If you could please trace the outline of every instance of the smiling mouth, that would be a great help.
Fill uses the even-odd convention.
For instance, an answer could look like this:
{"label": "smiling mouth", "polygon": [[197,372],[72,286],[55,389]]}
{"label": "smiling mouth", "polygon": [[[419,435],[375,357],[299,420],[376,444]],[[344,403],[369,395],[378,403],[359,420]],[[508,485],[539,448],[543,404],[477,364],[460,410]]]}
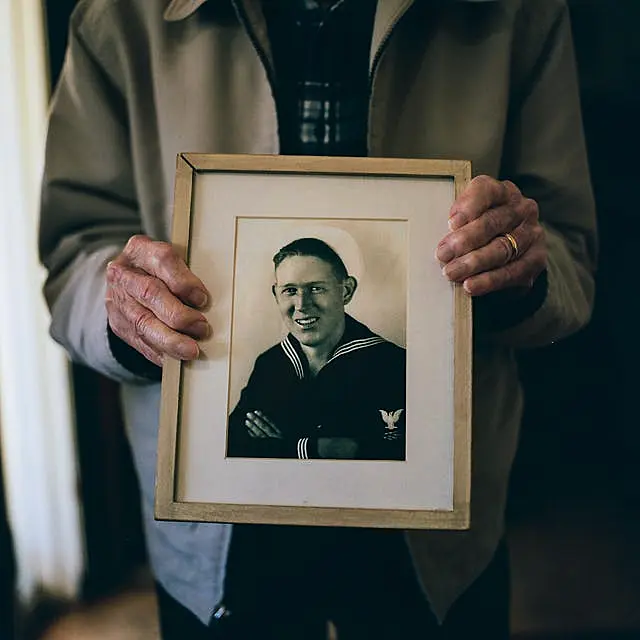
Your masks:
{"label": "smiling mouth", "polygon": [[312,318],[296,319],[293,321],[299,326],[304,329],[308,329],[314,326],[318,321],[317,316]]}

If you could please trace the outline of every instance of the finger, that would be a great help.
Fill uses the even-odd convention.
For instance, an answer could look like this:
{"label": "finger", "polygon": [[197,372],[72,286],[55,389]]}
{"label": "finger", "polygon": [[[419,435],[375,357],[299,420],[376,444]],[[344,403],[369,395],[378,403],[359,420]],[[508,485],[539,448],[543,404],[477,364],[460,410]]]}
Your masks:
{"label": "finger", "polygon": [[267,436],[250,421],[246,420],[244,425],[246,425],[250,435],[255,438],[266,438]]}
{"label": "finger", "polygon": [[450,209],[449,218],[449,228],[455,230],[476,219],[489,209],[507,204],[512,196],[515,185],[506,181],[499,181],[484,174],[473,179],[465,190],[456,200]]}
{"label": "finger", "polygon": [[123,252],[133,265],[162,280],[170,291],[182,301],[193,306],[201,308],[207,306],[209,299],[209,293],[200,279],[196,277],[186,264],[183,259],[179,257],[170,243],[154,241],[144,235],[136,235],[129,240]]}
{"label": "finger", "polygon": [[265,438],[270,437],[267,433],[263,428],[261,424],[256,418],[254,414],[248,413],[245,420],[245,424],[255,433],[257,437]]}
{"label": "finger", "polygon": [[130,326],[118,310],[114,310],[109,315],[108,321],[112,331],[119,337],[153,363],[161,367],[163,366],[163,355],[155,350],[149,345],[139,336],[127,337],[126,327]]}
{"label": "finger", "polygon": [[249,412],[246,417],[267,437],[272,438],[280,438],[281,436],[280,432],[276,429],[273,428],[273,426],[259,415],[257,413]]}
{"label": "finger", "polygon": [[530,288],[535,280],[546,267],[546,249],[543,245],[535,244],[519,259],[511,262],[500,268],[488,271],[472,276],[464,281],[463,286],[466,292],[473,296],[478,296],[505,289],[521,287]]}
{"label": "finger", "polygon": [[274,423],[266,416],[259,410],[254,413],[263,420],[277,436],[277,437],[281,437],[282,433]]}
{"label": "finger", "polygon": [[140,269],[114,261],[107,268],[107,281],[114,290],[121,289],[143,306],[151,311],[156,317],[170,328],[198,339],[205,339],[210,333],[210,327],[204,315],[200,312],[184,304],[177,298],[173,294],[161,280]]}
{"label": "finger", "polygon": [[487,210],[481,216],[458,229],[447,234],[440,242],[436,251],[436,259],[445,264],[489,244],[493,239],[502,234],[509,232],[522,223],[522,212],[521,208],[505,205]]}
{"label": "finger", "polygon": [[[500,235],[486,245],[453,260],[443,268],[443,273],[451,282],[461,282],[474,275],[502,267],[511,261],[514,257],[514,248],[504,235]],[[518,255],[522,256],[532,244],[534,235],[531,229],[522,226],[510,232],[518,247]]]}
{"label": "finger", "polygon": [[109,318],[117,313],[122,316],[123,322],[119,336],[132,346],[139,338],[158,353],[167,355],[173,358],[183,360],[193,360],[199,356],[199,347],[195,340],[170,328],[156,317],[152,311],[138,303],[135,299],[124,292],[110,290],[112,297],[108,297],[106,302]]}
{"label": "finger", "polygon": [[250,436],[256,438],[264,438],[268,437],[249,419],[245,419],[245,426],[246,426]]}

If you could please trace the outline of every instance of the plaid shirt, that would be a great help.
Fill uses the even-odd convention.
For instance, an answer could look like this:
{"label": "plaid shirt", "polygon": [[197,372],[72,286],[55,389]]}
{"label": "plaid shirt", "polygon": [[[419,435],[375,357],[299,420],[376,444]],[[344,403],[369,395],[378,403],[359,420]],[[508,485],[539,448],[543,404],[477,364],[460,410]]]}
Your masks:
{"label": "plaid shirt", "polygon": [[367,156],[367,138],[369,87],[369,54],[376,0],[336,0],[329,2],[314,0],[265,0],[264,5],[274,57],[281,154],[294,155]]}

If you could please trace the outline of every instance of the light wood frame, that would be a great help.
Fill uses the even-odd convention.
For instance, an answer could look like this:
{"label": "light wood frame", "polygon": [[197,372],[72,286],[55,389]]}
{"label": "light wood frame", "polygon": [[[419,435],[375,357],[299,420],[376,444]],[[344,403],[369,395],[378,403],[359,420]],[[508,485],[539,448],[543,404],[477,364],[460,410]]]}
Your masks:
{"label": "light wood frame", "polygon": [[[350,526],[419,529],[468,529],[470,521],[471,461],[472,323],[471,302],[460,286],[454,284],[454,348],[453,359],[454,385],[453,400],[454,404],[453,509],[420,511],[401,509],[374,509],[237,504],[219,504],[181,501],[177,497],[177,452],[180,445],[180,423],[184,362],[169,360],[163,368],[162,389],[156,480],[155,517],[159,520],[240,523],[263,523],[331,526]],[[190,257],[190,236],[194,183],[197,175],[212,172],[274,173],[403,177],[448,178],[452,180],[456,197],[465,189],[471,178],[471,165],[468,161],[364,158],[341,158],[206,154],[184,153],[177,158],[172,235],[172,244],[189,265]]]}

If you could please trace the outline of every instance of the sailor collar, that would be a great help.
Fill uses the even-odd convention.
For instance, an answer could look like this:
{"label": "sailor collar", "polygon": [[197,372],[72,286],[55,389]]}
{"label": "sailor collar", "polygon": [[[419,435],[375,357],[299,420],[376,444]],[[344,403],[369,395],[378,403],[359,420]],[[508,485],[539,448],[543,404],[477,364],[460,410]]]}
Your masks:
{"label": "sailor collar", "polygon": [[[333,353],[325,365],[348,354],[386,342],[384,338],[372,332],[364,325],[347,314],[345,318],[345,330],[342,338],[337,345]],[[280,343],[282,350],[290,361],[298,378],[304,379],[308,370],[308,365],[306,357],[299,342],[290,332]]]}

